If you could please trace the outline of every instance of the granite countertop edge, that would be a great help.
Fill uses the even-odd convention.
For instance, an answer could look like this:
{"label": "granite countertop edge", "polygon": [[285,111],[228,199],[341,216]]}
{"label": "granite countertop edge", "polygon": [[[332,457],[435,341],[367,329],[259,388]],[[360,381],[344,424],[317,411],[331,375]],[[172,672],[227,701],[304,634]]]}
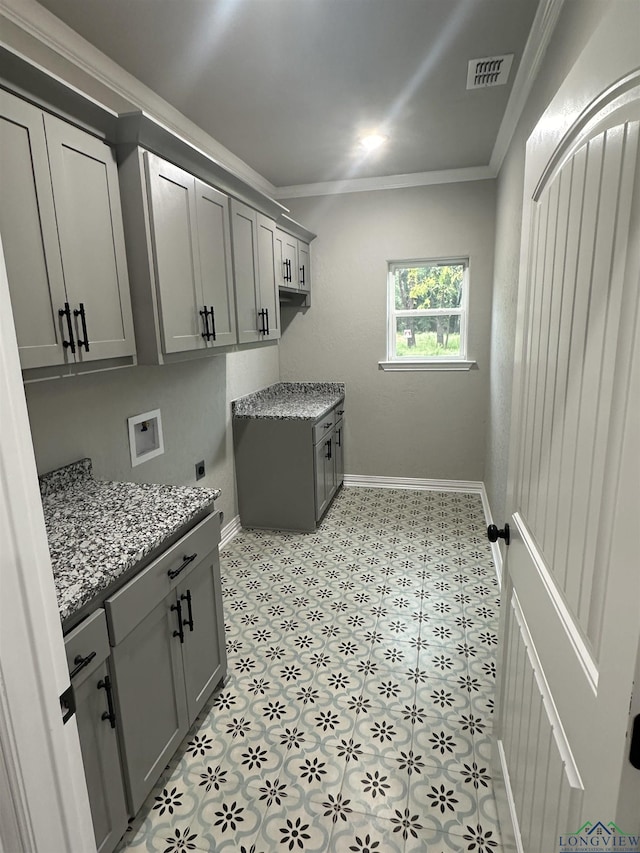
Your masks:
{"label": "granite countertop edge", "polygon": [[95,601],[98,607],[105,592],[150,555],[192,522],[212,511],[214,502],[221,494],[219,489],[97,480],[93,478],[91,460],[84,459],[40,477],[40,489],[61,623],[65,625],[79,612]]}
{"label": "granite countertop edge", "polygon": [[238,399],[232,402],[232,414],[235,419],[313,420],[317,419],[345,398],[345,384],[338,382],[302,382],[290,383],[280,382]]}

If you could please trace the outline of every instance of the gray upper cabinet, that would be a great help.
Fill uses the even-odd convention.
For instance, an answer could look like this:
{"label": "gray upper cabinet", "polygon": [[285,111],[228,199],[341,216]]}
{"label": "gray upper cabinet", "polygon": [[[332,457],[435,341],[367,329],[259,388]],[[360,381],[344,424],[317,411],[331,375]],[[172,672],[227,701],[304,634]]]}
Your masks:
{"label": "gray upper cabinet", "polygon": [[298,286],[301,291],[310,292],[311,286],[310,245],[302,241],[298,241]]}
{"label": "gray upper cabinet", "polygon": [[278,228],[276,232],[276,251],[277,255],[276,270],[278,287],[287,291],[290,296],[292,291],[296,291],[306,297],[303,303],[296,303],[308,306],[310,302],[311,281],[310,244]]}
{"label": "gray upper cabinet", "polygon": [[112,150],[104,142],[2,90],[0,94],[0,225],[22,367],[37,368],[136,356],[116,165]]}
{"label": "gray upper cabinet", "polygon": [[139,361],[143,363],[161,363],[185,359],[237,343],[233,288],[228,197],[184,170],[134,145],[120,149],[120,179]]}
{"label": "gray upper cabinet", "polygon": [[279,287],[290,288],[297,288],[298,284],[297,269],[298,265],[297,254],[297,246],[298,242],[296,238],[277,228],[276,233],[277,259],[276,270]]}
{"label": "gray upper cabinet", "polygon": [[231,199],[232,241],[238,336],[238,343],[252,343],[279,339],[280,335],[280,320],[277,277],[276,272],[276,235],[275,222],[237,200]]}
{"label": "gray upper cabinet", "polygon": [[149,192],[151,228],[164,352],[171,353],[225,346],[236,342],[232,287],[228,199],[224,194],[210,187],[183,170],[147,152],[145,156]]}

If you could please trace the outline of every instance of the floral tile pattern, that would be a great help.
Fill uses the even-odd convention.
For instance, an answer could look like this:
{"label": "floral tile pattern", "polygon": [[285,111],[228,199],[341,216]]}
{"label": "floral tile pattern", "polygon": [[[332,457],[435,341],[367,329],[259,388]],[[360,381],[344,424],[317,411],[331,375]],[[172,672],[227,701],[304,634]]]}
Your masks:
{"label": "floral tile pattern", "polygon": [[313,535],[243,529],[221,554],[229,675],[223,688],[214,695],[124,838],[119,851],[274,853],[419,853],[502,853],[490,768],[493,698],[495,686],[499,593],[478,495],[393,489],[342,489],[317,531]]}

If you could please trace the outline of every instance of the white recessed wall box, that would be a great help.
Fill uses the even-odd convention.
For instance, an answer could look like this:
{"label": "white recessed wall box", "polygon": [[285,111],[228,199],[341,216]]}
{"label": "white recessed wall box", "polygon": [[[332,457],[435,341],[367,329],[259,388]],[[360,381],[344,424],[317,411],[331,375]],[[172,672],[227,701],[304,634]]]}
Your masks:
{"label": "white recessed wall box", "polygon": [[132,468],[164,453],[164,448],[161,415],[161,410],[157,409],[149,412],[128,418],[129,442]]}

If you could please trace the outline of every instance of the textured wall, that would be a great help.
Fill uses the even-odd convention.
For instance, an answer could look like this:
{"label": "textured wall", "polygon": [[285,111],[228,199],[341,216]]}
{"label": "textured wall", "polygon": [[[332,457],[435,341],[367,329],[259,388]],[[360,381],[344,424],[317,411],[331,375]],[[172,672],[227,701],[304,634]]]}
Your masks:
{"label": "textured wall", "polygon": [[[336,380],[346,382],[347,414],[345,465],[348,474],[482,480],[483,475],[489,368],[489,336],[494,230],[495,181],[465,183],[284,201],[296,218],[319,235],[312,245],[313,304],[306,313],[285,309],[280,355],[282,380]],[[382,372],[377,361],[386,359],[387,261],[429,257],[470,256],[470,311],[469,356],[477,360],[479,369],[466,372]]]}
{"label": "textured wall", "polygon": [[[228,522],[237,512],[230,410],[231,400],[278,381],[278,351],[275,345],[174,365],[139,367],[25,385],[33,441],[39,474],[86,456],[93,460],[95,477],[106,479],[195,485],[195,462],[205,459],[207,474],[196,484],[221,488],[224,494],[218,503]],[[164,454],[132,469],[129,452],[127,418],[157,408],[161,409],[165,450]]]}
{"label": "textured wall", "polygon": [[588,0],[566,0],[557,27],[498,177],[496,212],[496,235],[492,305],[491,346],[491,374],[486,451],[485,482],[494,518],[501,523],[505,520],[510,421],[519,263],[520,257],[525,151],[526,142],[535,125],[575,61],[609,4]]}

